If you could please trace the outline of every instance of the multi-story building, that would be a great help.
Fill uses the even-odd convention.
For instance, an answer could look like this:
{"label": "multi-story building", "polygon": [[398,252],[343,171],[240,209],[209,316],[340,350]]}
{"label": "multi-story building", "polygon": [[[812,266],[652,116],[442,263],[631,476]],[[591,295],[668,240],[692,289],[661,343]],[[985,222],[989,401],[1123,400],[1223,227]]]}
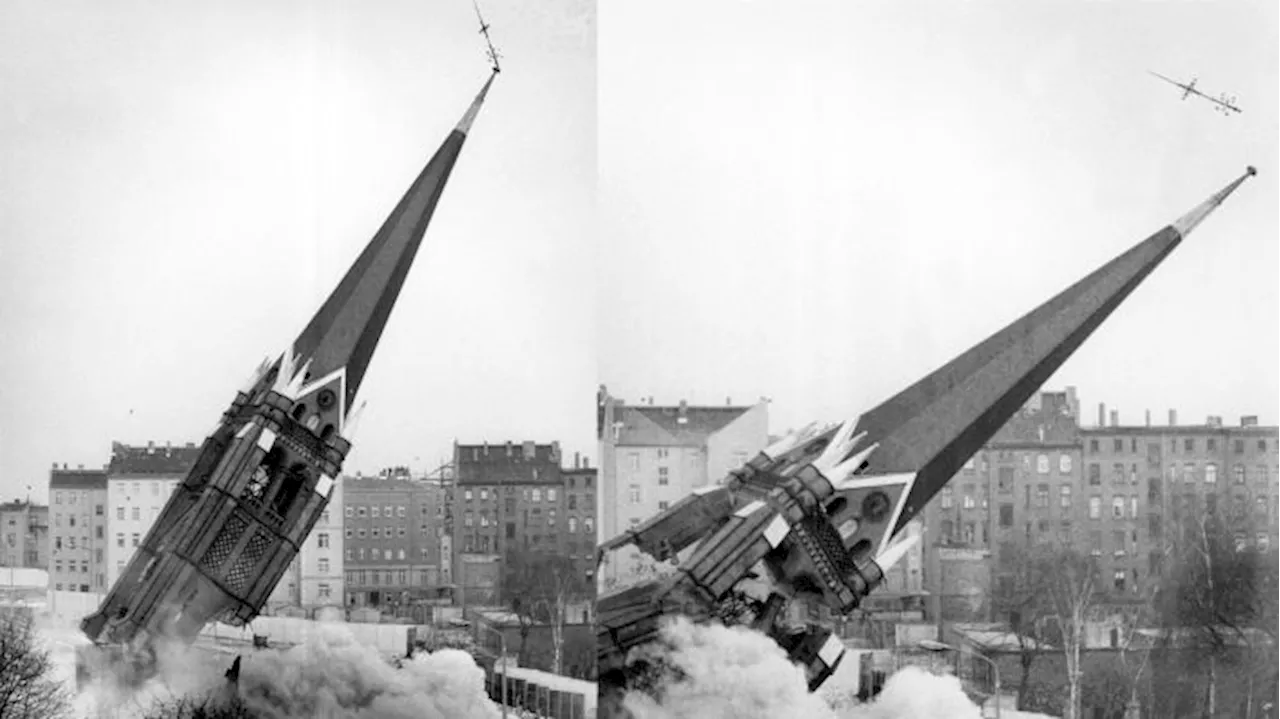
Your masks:
{"label": "multi-story building", "polygon": [[1107,416],[1105,405],[1099,405],[1097,426],[1082,430],[1085,477],[1081,491],[1087,498],[1087,549],[1098,561],[1112,597],[1127,595],[1146,597],[1164,570],[1164,556],[1179,524],[1211,513],[1223,517],[1236,533],[1236,543],[1274,546],[1278,540],[1277,489],[1280,485],[1279,455],[1280,427],[1259,425],[1255,416],[1242,417],[1239,426],[1226,426],[1219,416],[1209,416],[1203,425],[1178,425],[1175,411],[1170,411],[1167,426],[1152,425],[1149,411],[1142,425],[1122,425],[1115,409]]}
{"label": "multi-story building", "polygon": [[373,607],[399,614],[414,603],[434,597],[440,583],[438,539],[429,520],[438,512],[440,483],[412,477],[406,467],[383,471],[376,477],[344,477],[342,565],[344,569],[348,606]]}
{"label": "multi-story building", "polygon": [[1225,426],[1219,417],[1211,417],[1202,425],[1178,425],[1176,413],[1170,412],[1167,426],[1153,426],[1148,412],[1142,425],[1121,425],[1118,412],[1099,406],[1096,426],[1083,426],[1074,387],[1063,393],[1043,393],[1016,415],[941,491],[926,508],[926,586],[936,602],[948,601],[947,618],[983,618],[997,620],[987,599],[1008,590],[1018,569],[1009,562],[1018,549],[1050,541],[1095,556],[1111,602],[1144,602],[1160,577],[1175,525],[1208,513],[1225,513],[1240,544],[1276,545],[1280,523],[1276,510],[1280,473],[1277,463],[1280,429],[1259,426],[1255,417],[1243,417],[1239,426]]}
{"label": "multi-story building", "polygon": [[995,589],[1008,588],[1017,570],[1012,564],[1017,548],[1045,542],[1073,545],[1079,536],[1083,509],[1080,494],[1081,463],[1079,409],[1075,388],[1069,386],[1065,392],[1044,392],[1037,395],[1006,423],[981,450],[970,459],[925,508],[925,583],[933,603],[932,612],[958,619],[992,619],[990,601],[993,572]]}
{"label": "multi-story building", "polygon": [[[567,484],[558,443],[509,442],[499,445],[465,445],[454,443],[455,478],[452,503],[453,580],[456,587],[455,600],[460,603],[491,604],[500,601],[502,579],[506,557],[515,551],[568,557],[581,563],[584,552],[578,536],[593,519],[584,519],[581,509],[568,512]],[[572,514],[574,529],[572,545],[579,551],[569,552],[570,534],[568,527]],[[595,551],[592,543],[587,556]]]}
{"label": "multi-story building", "polygon": [[49,507],[31,504],[28,500],[0,504],[0,529],[3,533],[3,543],[0,547],[0,566],[48,569],[49,531]]}
{"label": "multi-story building", "polygon": [[52,525],[49,529],[51,544],[50,551],[50,582],[56,591],[105,592],[107,588],[105,545],[107,529],[107,469],[69,468],[64,463],[60,469],[56,464],[50,472],[50,488]]}
{"label": "multi-story building", "polygon": [[[664,509],[696,489],[718,481],[768,445],[768,407],[765,399],[751,406],[690,406],[682,400],[677,406],[654,406],[652,399],[635,407],[609,395],[605,387],[599,388],[597,424],[600,464],[598,503],[598,541],[606,541]],[[604,565],[601,579],[606,587],[629,583],[640,577],[642,561],[637,551],[620,551]]]}
{"label": "multi-story building", "polygon": [[565,500],[565,549],[580,575],[594,581],[595,566],[597,491],[597,469],[589,466],[589,460],[575,453],[573,466],[562,470]]}
{"label": "multi-story building", "polygon": [[327,607],[342,607],[346,605],[345,566],[343,557],[345,517],[344,482],[336,482],[331,491],[328,504],[268,599],[267,608],[274,613],[289,613],[292,609],[306,616],[314,616],[317,611]]}
{"label": "multi-story building", "polygon": [[199,448],[190,443],[178,448],[167,443],[159,448],[153,441],[144,446],[131,446],[116,442],[112,447],[112,454],[107,473],[108,502],[106,556],[107,587],[111,586],[124,571],[134,552],[156,521],[171,495],[198,458]]}

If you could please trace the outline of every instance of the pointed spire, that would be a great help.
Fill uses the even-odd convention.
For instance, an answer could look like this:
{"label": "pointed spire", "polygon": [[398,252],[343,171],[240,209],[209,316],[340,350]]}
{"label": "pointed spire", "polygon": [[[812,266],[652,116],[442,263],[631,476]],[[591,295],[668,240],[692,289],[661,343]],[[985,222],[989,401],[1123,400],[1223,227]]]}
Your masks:
{"label": "pointed spire", "polygon": [[883,541],[897,533],[936,494],[970,456],[986,443],[1167,255],[1215,208],[1255,171],[1251,166],[1246,173],[1189,213],[1117,257],[1035,309],[859,418],[856,434],[868,434],[861,445],[880,444],[868,457],[866,475],[915,475]]}
{"label": "pointed spire", "polygon": [[1256,175],[1256,168],[1249,166],[1244,174],[1226,187],[1216,193],[1191,211],[1174,222],[1172,226],[1175,231],[1184,238],[1210,214],[1241,184],[1249,177]]}
{"label": "pointed spire", "polygon": [[313,380],[345,373],[343,407],[349,412],[382,332],[468,133],[496,75],[492,73],[457,125],[444,141],[336,288],[294,343],[293,348],[309,369]]}
{"label": "pointed spire", "polygon": [[464,135],[468,134],[473,123],[478,115],[480,109],[492,83],[497,74],[496,69],[486,82],[455,128],[456,131]]}

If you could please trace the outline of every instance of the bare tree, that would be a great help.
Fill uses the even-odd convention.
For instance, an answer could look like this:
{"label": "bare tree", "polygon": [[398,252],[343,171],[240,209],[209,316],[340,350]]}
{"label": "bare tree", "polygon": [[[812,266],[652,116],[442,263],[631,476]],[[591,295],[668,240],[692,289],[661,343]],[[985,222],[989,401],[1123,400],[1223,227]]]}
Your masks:
{"label": "bare tree", "polygon": [[32,615],[26,610],[0,609],[0,717],[7,719],[42,719],[67,716],[70,709],[70,697],[67,691],[51,674],[53,667],[49,651],[41,646]]}
{"label": "bare tree", "polygon": [[520,655],[525,656],[528,635],[534,625],[547,625],[551,629],[553,654],[552,671],[559,674],[563,667],[564,627],[567,621],[567,607],[573,600],[588,600],[592,598],[593,588],[567,557],[547,553],[513,552],[507,555],[504,589],[507,595],[508,604],[520,623],[521,640]]}
{"label": "bare tree", "polygon": [[1017,643],[1021,671],[1017,694],[1018,710],[1026,710],[1030,699],[1030,681],[1034,664],[1043,651],[1043,627],[1046,620],[1057,615],[1041,576],[1043,568],[1051,564],[1043,549],[1024,548],[1016,545],[1000,556],[1000,573],[1004,580],[998,587],[993,603],[998,616],[1006,618]]}
{"label": "bare tree", "polygon": [[258,719],[258,715],[251,710],[236,696],[231,698],[215,697],[185,698],[159,702],[149,709],[143,719]]}
{"label": "bare tree", "polygon": [[1080,719],[1082,677],[1081,651],[1085,648],[1087,625],[1094,613],[1098,592],[1098,569],[1093,558],[1064,547],[1060,547],[1042,551],[1037,558],[1035,571],[1052,614],[1045,617],[1053,620],[1066,664],[1068,693],[1063,719]]}
{"label": "bare tree", "polygon": [[[1126,701],[1129,706],[1136,707],[1140,706],[1140,692],[1143,676],[1150,662],[1154,643],[1151,638],[1139,631],[1143,624],[1150,620],[1149,604],[1138,607],[1134,607],[1123,613],[1123,622],[1118,650],[1119,668],[1128,685]],[[1153,600],[1159,595],[1160,587],[1156,583],[1149,598]]]}
{"label": "bare tree", "polygon": [[1171,555],[1173,561],[1169,586],[1157,602],[1163,630],[1171,640],[1207,661],[1207,674],[1199,703],[1208,717],[1220,713],[1219,680],[1222,663],[1238,662],[1231,674],[1247,674],[1244,715],[1254,712],[1254,705],[1276,693],[1276,610],[1277,558],[1276,551],[1249,545],[1249,528],[1216,512],[1206,512],[1177,525]]}

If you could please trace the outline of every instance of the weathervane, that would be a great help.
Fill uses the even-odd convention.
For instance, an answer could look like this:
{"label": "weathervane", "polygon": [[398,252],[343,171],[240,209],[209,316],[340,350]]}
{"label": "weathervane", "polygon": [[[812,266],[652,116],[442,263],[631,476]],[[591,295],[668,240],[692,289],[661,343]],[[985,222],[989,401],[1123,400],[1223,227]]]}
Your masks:
{"label": "weathervane", "polygon": [[501,72],[499,61],[500,55],[492,43],[489,33],[490,25],[485,22],[479,9],[477,0],[473,0],[473,4],[475,8],[478,20],[480,24],[480,34],[484,37],[487,46],[486,55],[491,62],[495,73]]}
{"label": "weathervane", "polygon": [[1193,94],[1205,99],[1214,104],[1214,110],[1228,116],[1231,112],[1242,113],[1242,110],[1234,105],[1237,98],[1233,96],[1229,96],[1225,93],[1221,94],[1219,98],[1213,98],[1195,89],[1197,79],[1193,78],[1189,84],[1183,84],[1154,72],[1147,71],[1152,75],[1185,90],[1182,97],[1183,101]]}

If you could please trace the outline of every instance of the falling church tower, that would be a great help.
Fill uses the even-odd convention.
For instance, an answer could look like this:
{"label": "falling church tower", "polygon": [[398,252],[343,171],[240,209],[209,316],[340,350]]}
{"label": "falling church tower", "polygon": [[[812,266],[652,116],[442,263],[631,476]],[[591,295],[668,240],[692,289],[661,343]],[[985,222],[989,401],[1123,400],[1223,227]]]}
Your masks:
{"label": "falling church tower", "polygon": [[255,618],[329,502],[330,493],[350,447],[357,413],[352,411],[375,348],[456,161],[496,74],[496,66],[477,96],[324,304],[289,348],[273,363],[264,362],[251,376],[205,442],[194,465],[99,608],[81,622],[81,629],[95,645],[79,656],[78,677],[107,671],[126,683],[135,683],[153,673],[155,640],[161,636],[191,642],[210,620],[241,626]]}
{"label": "falling church tower", "polygon": [[658,641],[664,614],[683,614],[697,621],[734,621],[742,615],[741,582],[765,578],[771,589],[750,625],[770,635],[806,673],[812,691],[834,672],[846,650],[830,628],[810,627],[797,631],[777,621],[783,607],[800,596],[847,617],[883,582],[887,571],[918,538],[903,531],[908,523],[1173,250],[1256,170],[1250,166],[1244,174],[1181,217],[889,399],[848,421],[824,431],[807,429],[766,449],[719,484],[704,487],[599,547],[606,553],[630,545],[660,561],[674,560],[679,571],[597,597],[597,669],[605,696],[617,696],[621,690],[652,686],[652,655],[638,649]]}

